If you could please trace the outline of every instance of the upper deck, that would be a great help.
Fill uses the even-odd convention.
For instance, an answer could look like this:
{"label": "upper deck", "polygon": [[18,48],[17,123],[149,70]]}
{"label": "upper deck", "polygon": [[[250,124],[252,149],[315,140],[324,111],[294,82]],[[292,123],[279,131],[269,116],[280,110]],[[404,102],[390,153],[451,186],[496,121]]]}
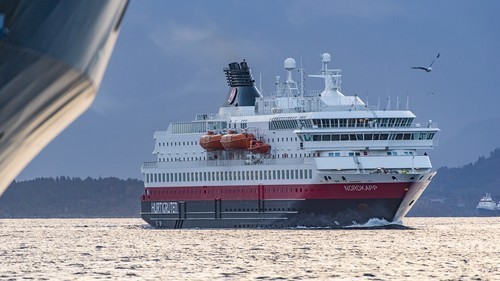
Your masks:
{"label": "upper deck", "polygon": [[[295,61],[289,59],[285,60],[285,68],[288,73],[286,80],[281,82],[278,76],[275,83],[277,89],[269,96],[262,96],[256,88],[246,63],[239,65],[232,63],[233,68],[226,70],[230,88],[227,100],[217,113],[205,114],[197,114],[193,121],[171,123],[166,131],[158,131],[154,132],[155,146],[153,153],[157,158],[157,164],[146,164],[143,169],[171,169],[175,167],[213,167],[229,163],[227,167],[249,165],[247,157],[252,154],[249,150],[237,151],[227,147],[207,150],[200,145],[201,137],[210,133],[221,136],[233,133],[253,134],[256,140],[266,143],[271,147],[269,151],[255,158],[263,161],[251,161],[251,165],[276,165],[291,158],[297,159],[302,165],[313,162],[315,167],[333,166],[341,168],[346,171],[363,169],[375,171],[378,167],[420,169],[426,170],[431,168],[428,155],[418,155],[417,150],[430,149],[437,145],[434,136],[439,130],[436,123],[431,120],[423,123],[414,122],[416,117],[408,108],[400,109],[399,105],[392,110],[389,103],[385,108],[369,106],[357,96],[347,96],[341,93],[341,69],[328,69],[330,58],[329,54],[322,54],[323,66],[319,73],[310,77],[323,79],[326,87],[321,91],[305,91],[301,84],[293,81],[292,72],[295,68]],[[240,75],[245,75],[244,83],[240,83]],[[305,80],[301,72],[301,81]]]}

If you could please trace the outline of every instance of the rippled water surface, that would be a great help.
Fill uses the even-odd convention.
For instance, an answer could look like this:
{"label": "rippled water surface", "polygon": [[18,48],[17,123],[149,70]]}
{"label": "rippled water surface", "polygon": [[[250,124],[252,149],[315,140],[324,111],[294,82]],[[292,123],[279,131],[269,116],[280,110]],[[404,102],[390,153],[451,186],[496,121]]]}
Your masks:
{"label": "rippled water surface", "polygon": [[325,229],[249,230],[240,229],[216,230],[157,230],[149,228],[140,219],[26,219],[0,220],[0,280],[43,279],[74,279],[207,280],[211,279],[234,280],[250,279],[267,280],[314,279],[403,280],[431,279],[500,280],[500,218],[408,218],[403,222],[410,229],[365,229],[331,230]]}

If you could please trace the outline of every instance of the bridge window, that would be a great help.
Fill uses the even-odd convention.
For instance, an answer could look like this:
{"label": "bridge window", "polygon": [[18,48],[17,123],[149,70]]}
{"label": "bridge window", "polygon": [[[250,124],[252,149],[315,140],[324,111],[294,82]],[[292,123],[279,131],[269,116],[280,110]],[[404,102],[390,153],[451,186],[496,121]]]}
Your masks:
{"label": "bridge window", "polygon": [[338,119],[330,119],[330,126],[333,127],[338,127]]}
{"label": "bridge window", "polygon": [[346,127],[347,125],[346,119],[339,119],[339,127]]}

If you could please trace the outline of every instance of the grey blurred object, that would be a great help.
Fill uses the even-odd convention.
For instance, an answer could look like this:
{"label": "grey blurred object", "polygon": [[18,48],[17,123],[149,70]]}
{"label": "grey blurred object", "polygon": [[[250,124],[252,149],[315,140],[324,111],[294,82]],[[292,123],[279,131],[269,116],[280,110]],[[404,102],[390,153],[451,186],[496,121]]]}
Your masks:
{"label": "grey blurred object", "polygon": [[22,0],[0,0],[0,195],[29,162],[57,135],[89,107],[95,97],[116,41],[124,15],[128,5],[128,0],[46,0],[42,1]]}

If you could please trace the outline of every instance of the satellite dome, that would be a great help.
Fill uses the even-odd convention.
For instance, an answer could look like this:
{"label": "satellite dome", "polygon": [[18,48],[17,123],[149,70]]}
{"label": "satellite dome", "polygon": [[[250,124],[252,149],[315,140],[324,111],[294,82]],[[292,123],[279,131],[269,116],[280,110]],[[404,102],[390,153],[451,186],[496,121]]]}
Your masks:
{"label": "satellite dome", "polygon": [[296,65],[296,61],[292,58],[287,58],[286,60],[285,58],[284,64],[284,68],[287,70],[291,70],[295,69]]}
{"label": "satellite dome", "polygon": [[331,62],[331,55],[328,53],[324,53],[320,56],[322,57],[322,62],[327,63],[327,62]]}

